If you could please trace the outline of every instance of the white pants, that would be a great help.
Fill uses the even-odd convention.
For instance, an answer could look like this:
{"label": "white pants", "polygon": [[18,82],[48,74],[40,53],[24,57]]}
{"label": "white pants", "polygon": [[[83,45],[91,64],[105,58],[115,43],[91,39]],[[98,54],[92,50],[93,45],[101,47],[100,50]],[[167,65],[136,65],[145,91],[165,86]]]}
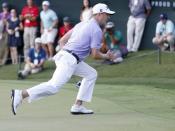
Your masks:
{"label": "white pants", "polygon": [[175,49],[175,45],[174,47],[175,42],[175,38],[174,35],[168,35],[166,39],[166,42],[164,42],[165,40],[164,41],[164,36],[159,36],[161,37],[155,36],[152,41],[153,43],[154,44],[158,46],[160,48],[162,48],[160,49],[164,51],[166,48],[169,48],[165,46],[165,43],[167,43],[170,48],[170,51],[174,51]]}
{"label": "white pants", "polygon": [[127,47],[128,51],[134,51],[134,52],[138,51],[138,49],[140,45],[141,41],[145,26],[146,20],[145,18],[135,18],[132,16],[130,16],[128,20],[127,27]]}
{"label": "white pants", "polygon": [[87,102],[90,102],[92,98],[93,90],[97,76],[97,74],[96,70],[84,62],[81,62],[77,64],[77,61],[74,56],[65,51],[61,50],[61,51],[57,53],[55,57],[54,57],[56,65],[56,69],[51,79],[47,82],[42,83],[27,90],[29,97],[28,101],[30,102],[44,97],[56,94],[64,84],[68,82],[72,75],[83,77],[83,79],[77,95],[77,99],[80,100]]}
{"label": "white pants", "polygon": [[44,31],[42,35],[41,36],[42,44],[54,43],[55,39],[57,35],[57,29],[52,29],[52,31],[48,32],[48,29],[44,29]]}

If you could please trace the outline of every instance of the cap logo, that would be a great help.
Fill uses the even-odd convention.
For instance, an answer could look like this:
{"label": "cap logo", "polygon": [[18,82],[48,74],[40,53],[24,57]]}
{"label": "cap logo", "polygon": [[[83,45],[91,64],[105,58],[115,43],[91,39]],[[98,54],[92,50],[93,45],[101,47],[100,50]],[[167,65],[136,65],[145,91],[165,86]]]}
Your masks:
{"label": "cap logo", "polygon": [[100,9],[100,12],[103,12],[103,9]]}

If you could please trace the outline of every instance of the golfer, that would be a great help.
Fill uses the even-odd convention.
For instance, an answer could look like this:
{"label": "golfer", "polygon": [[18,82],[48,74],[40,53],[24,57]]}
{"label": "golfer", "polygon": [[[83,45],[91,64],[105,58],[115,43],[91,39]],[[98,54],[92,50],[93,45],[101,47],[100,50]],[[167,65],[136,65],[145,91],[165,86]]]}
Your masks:
{"label": "golfer", "polygon": [[67,83],[72,76],[73,75],[79,76],[83,78],[81,85],[79,89],[75,103],[71,108],[70,112],[73,114],[93,114],[93,111],[84,107],[82,102],[90,102],[92,98],[93,90],[97,76],[96,70],[84,62],[84,59],[91,54],[94,59],[113,59],[113,53],[109,52],[105,54],[100,53],[99,48],[100,50],[102,38],[102,29],[99,27],[104,27],[104,26],[108,20],[110,15],[114,14],[115,12],[110,10],[107,5],[102,3],[97,3],[93,8],[93,18],[87,22],[81,22],[77,24],[74,28],[65,34],[60,41],[60,45],[61,49],[54,57],[55,62],[56,64],[56,68],[51,79],[47,82],[42,83],[26,90],[12,90],[11,94],[12,100],[12,111],[14,115],[16,115],[17,109],[22,102],[23,99],[28,98],[29,103],[35,100],[40,99],[44,97],[56,94],[65,83]]}

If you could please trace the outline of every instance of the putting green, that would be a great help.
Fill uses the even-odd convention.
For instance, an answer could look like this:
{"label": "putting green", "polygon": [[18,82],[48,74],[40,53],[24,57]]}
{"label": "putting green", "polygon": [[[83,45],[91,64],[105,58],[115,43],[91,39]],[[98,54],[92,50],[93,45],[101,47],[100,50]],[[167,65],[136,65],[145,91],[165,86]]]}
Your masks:
{"label": "putting green", "polygon": [[58,94],[29,104],[25,100],[20,108],[17,113],[17,117],[12,115],[10,105],[11,103],[9,94],[11,89],[16,88],[25,89],[34,85],[39,82],[17,81],[7,81],[0,80],[0,127],[2,131],[175,131],[175,90],[158,89],[150,86],[142,86],[134,85],[136,86],[104,85],[96,85],[93,99],[92,103],[86,104],[87,107],[92,108],[96,113],[92,115],[88,115],[74,116],[69,113],[70,108],[76,96],[77,90],[76,88],[72,88],[72,84],[67,84]]}

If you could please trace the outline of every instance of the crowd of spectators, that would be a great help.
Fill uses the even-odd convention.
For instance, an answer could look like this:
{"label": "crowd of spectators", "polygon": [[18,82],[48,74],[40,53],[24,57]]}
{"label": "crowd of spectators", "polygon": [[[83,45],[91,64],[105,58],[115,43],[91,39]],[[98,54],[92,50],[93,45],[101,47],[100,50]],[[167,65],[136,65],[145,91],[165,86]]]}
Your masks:
{"label": "crowd of spectators", "polygon": [[[18,47],[23,47],[22,55],[24,56],[24,60],[26,64],[24,71],[20,72],[19,76],[23,78],[32,72],[32,68],[35,66],[31,66],[29,58],[31,55],[31,50],[33,50],[34,56],[37,54],[36,44],[38,42],[37,47],[42,48],[45,53],[45,57],[44,60],[52,60],[55,53],[55,51],[59,51],[59,43],[55,40],[58,40],[66,34],[70,30],[73,28],[70,17],[67,16],[63,17],[63,22],[62,26],[59,26],[61,21],[55,11],[51,9],[50,2],[48,1],[42,1],[42,10],[40,11],[38,6],[36,6],[33,0],[26,0],[26,5],[22,9],[22,10],[18,16],[16,9],[10,9],[8,3],[4,2],[2,5],[2,11],[0,15],[0,65],[4,65],[7,61],[8,55],[9,55],[12,64],[18,64]],[[101,49],[101,52],[105,53],[111,51],[116,55],[116,59],[110,62],[114,63],[118,63],[122,62],[129,52],[137,52],[139,49],[145,26],[146,21],[149,16],[151,12],[151,6],[149,0],[129,0],[130,15],[128,19],[127,26],[127,43],[123,43],[123,36],[121,31],[117,30],[114,22],[109,21],[103,29],[103,37]],[[160,20],[157,24],[155,36],[152,41],[156,45],[163,51],[169,49],[174,52],[175,34],[174,25],[172,21],[168,19],[168,16],[165,12],[160,15]],[[82,0],[82,7],[80,11],[80,21],[85,22],[91,19],[92,15],[92,6],[90,0]],[[38,31],[40,35],[36,40],[37,34]],[[40,21],[37,19],[40,18]],[[40,29],[40,31],[37,30]]]}
{"label": "crowd of spectators", "polygon": [[[18,15],[16,9],[12,8],[10,8],[9,4],[6,2],[2,3],[2,11],[0,14],[0,65],[2,65],[6,64],[8,60],[7,61],[8,57],[9,57],[12,64],[18,64],[18,57],[19,51],[18,53],[19,48],[23,48],[22,53],[20,52],[23,57],[24,61],[27,62],[28,60],[29,53],[30,49],[34,48],[35,46],[35,40],[37,36],[38,31],[40,28],[41,47],[45,50],[46,54],[46,59],[51,60],[55,52],[54,51],[54,45],[53,45],[57,37],[61,38],[60,37],[62,36],[69,30],[74,26],[70,25],[71,21],[69,17],[65,17],[64,27],[63,27],[59,29],[58,27],[58,23],[59,21],[56,12],[51,9],[50,8],[50,2],[48,1],[43,1],[42,6],[42,10],[40,11],[38,6],[35,4],[33,0],[26,0],[26,4]],[[60,30],[59,32],[58,34],[58,30]]]}

